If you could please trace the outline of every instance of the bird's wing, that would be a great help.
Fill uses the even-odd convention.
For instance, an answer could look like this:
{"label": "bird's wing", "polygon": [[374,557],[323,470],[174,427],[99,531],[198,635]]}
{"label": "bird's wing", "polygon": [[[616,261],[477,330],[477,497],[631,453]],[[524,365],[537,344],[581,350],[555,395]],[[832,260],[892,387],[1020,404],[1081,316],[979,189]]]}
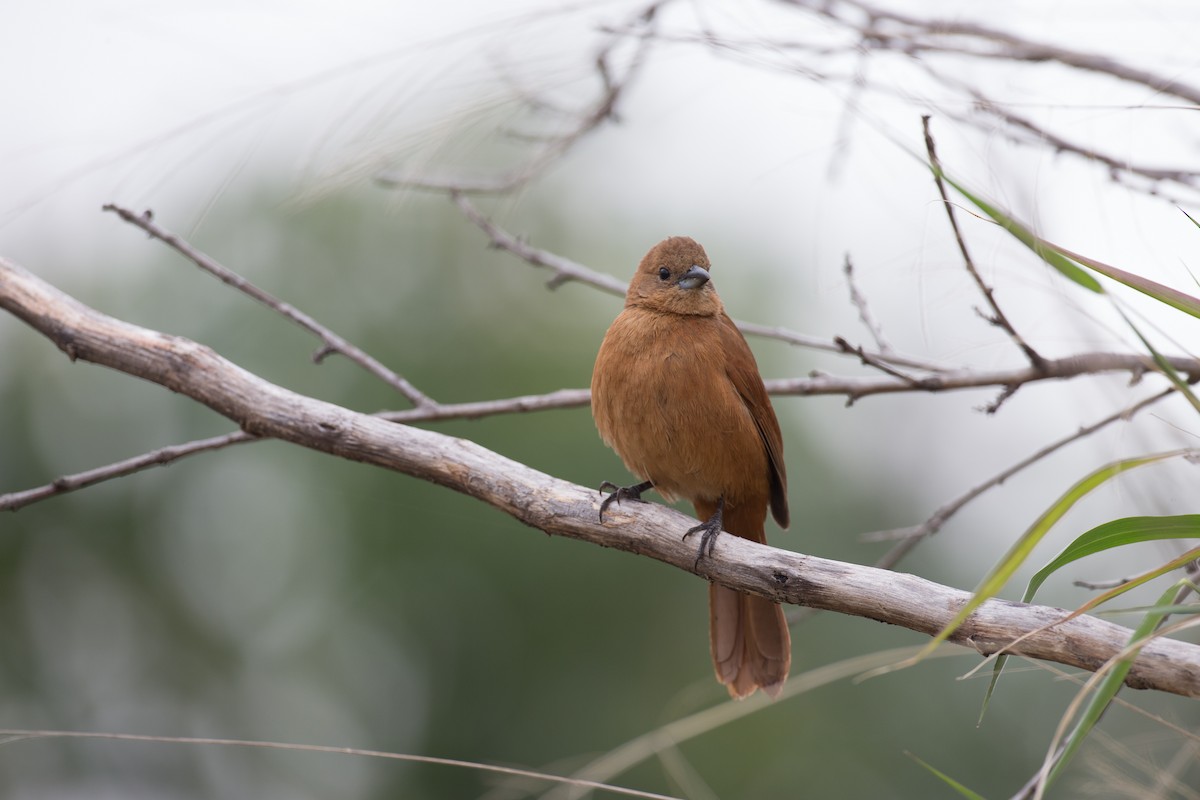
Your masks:
{"label": "bird's wing", "polygon": [[768,455],[770,467],[770,506],[773,517],[782,528],[787,528],[789,523],[786,470],[784,462],[781,430],[752,353],[742,334],[727,315],[720,314],[720,327],[725,353],[743,353],[745,358],[727,358],[726,363],[727,375],[753,418]]}

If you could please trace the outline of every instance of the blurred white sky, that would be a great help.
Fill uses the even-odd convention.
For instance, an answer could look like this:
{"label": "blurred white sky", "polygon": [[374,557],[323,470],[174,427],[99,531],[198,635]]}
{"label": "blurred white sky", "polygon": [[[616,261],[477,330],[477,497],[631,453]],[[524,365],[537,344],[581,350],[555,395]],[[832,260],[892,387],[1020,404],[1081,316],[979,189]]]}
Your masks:
{"label": "blurred white sky", "polygon": [[[638,2],[583,2],[223,2],[186,6],[138,1],[12,3],[0,28],[5,123],[0,130],[0,252],[51,278],[85,266],[93,248],[145,248],[145,242],[98,209],[105,202],[152,207],[167,227],[190,232],[225,191],[271,176],[286,187],[278,202],[333,184],[366,184],[373,169],[392,155],[411,163],[469,164],[473,145],[490,145],[515,87],[575,100],[589,90],[597,24],[621,20]],[[720,288],[734,314],[745,296],[770,297],[767,321],[815,335],[865,337],[847,300],[841,261],[850,252],[876,315],[901,349],[980,368],[1021,361],[1012,346],[972,316],[979,297],[966,281],[927,173],[890,139],[921,152],[919,114],[932,111],[944,163],[1064,245],[1190,291],[1200,252],[1200,235],[1171,204],[1113,185],[1103,169],[968,128],[946,116],[970,110],[915,69],[904,71],[899,97],[865,96],[863,120],[845,116],[845,95],[781,70],[742,65],[693,46],[664,46],[620,110],[624,121],[583,144],[540,185],[566,196],[584,224],[605,207],[604,223],[631,222],[646,241],[629,250],[629,263],[591,265],[623,276],[653,237],[686,232],[706,240],[716,263],[733,261],[738,241],[753,241],[758,264],[744,266],[757,281],[775,275],[771,292],[726,279]],[[990,451],[1001,467],[1113,406],[1104,391],[1065,396],[1026,392],[1011,412],[1026,414],[1028,439],[971,412],[967,400],[952,401],[963,413],[922,426],[897,426],[896,406],[867,399],[855,410],[854,425],[832,427],[831,449],[859,452],[863,474],[901,470],[916,460],[945,471],[947,483],[931,487],[932,503],[989,475],[987,466],[965,480],[955,459]],[[1171,98],[1162,112],[1142,108],[1164,102],[1151,91],[1105,79],[1082,80],[1059,67],[1004,68],[975,62],[962,66],[1000,99],[1085,141],[1102,141],[1133,161],[1164,166],[1196,166],[1197,115]],[[1101,53],[1200,85],[1200,6],[1190,2],[1030,2],[906,4],[913,13],[984,14],[984,22],[1029,36]],[[1024,333],[1053,355],[1131,340],[1125,330],[1089,327],[1091,317],[1109,313],[1028,260],[986,224],[966,217],[965,227],[977,257]],[[698,17],[731,35],[820,36],[824,28],[770,2],[682,4],[672,11],[683,25]],[[1178,336],[1195,336],[1193,321],[1164,321]],[[812,359],[801,353],[785,369],[803,375]],[[443,134],[465,123],[468,132],[451,140]]]}

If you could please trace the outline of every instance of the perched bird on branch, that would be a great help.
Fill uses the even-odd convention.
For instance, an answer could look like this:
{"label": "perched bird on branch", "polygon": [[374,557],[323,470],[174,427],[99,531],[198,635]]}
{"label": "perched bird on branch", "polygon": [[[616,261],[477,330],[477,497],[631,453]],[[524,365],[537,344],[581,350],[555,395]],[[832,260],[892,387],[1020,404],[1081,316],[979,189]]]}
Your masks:
{"label": "perched bird on branch", "polygon": [[[602,484],[613,492],[601,503],[601,520],[611,502],[637,498],[651,487],[669,501],[690,500],[701,523],[683,535],[700,534],[698,560],[710,554],[721,530],[763,544],[768,507],[781,528],[789,523],[781,432],[750,347],[727,315],[709,277],[710,262],[703,248],[688,237],[671,237],[654,246],[641,261],[627,291],[625,307],[608,330],[597,356],[591,386],[592,412],[601,437],[643,483],[628,487]],[[790,638],[783,611],[776,602],[710,584],[710,638],[716,677],[738,699],[760,688],[774,698],[782,688],[790,666]]]}

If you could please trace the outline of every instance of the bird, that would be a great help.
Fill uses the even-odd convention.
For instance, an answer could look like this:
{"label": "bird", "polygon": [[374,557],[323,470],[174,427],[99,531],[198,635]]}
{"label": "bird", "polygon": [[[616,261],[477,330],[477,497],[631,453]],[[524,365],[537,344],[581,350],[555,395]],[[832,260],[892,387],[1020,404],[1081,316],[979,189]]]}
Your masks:
{"label": "bird", "polygon": [[[624,307],[608,329],[597,354],[591,382],[591,411],[601,438],[641,482],[624,488],[605,480],[600,490],[610,492],[600,505],[600,519],[613,502],[640,500],[643,492],[653,489],[669,502],[689,500],[701,522],[683,535],[701,534],[697,562],[711,554],[721,530],[764,544],[767,509],[784,530],[789,521],[782,434],[752,351],[724,308],[711,280],[709,259],[703,248],[690,237],[674,236],[655,244],[641,261],[627,289]],[[771,600],[710,583],[710,647],[716,676],[734,698],[745,698],[758,689],[775,698],[783,688],[791,662],[790,634],[781,606]]]}

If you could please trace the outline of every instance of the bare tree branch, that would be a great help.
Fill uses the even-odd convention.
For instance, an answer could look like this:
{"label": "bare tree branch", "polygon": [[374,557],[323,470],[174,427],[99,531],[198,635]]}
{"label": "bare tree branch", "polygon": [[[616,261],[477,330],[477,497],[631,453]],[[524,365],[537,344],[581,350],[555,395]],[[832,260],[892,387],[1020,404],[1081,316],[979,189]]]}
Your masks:
{"label": "bare tree branch", "polygon": [[[194,399],[235,422],[250,435],[276,438],[336,456],[368,463],[432,482],[483,501],[539,530],[648,556],[731,587],[783,602],[870,618],[930,635],[939,631],[969,598],[969,593],[909,575],[788,552],[728,535],[720,538],[714,557],[696,562],[694,547],[678,535],[694,521],[678,512],[655,504],[629,504],[612,515],[608,525],[598,521],[599,494],[537,471],[466,440],[390,422],[298,394],[265,381],[196,342],[122,322],[95,311],[7,260],[0,259],[0,306],[53,341],[68,357],[103,365],[159,384]],[[1122,650],[1131,633],[1128,629],[1093,617],[1081,616],[1028,637],[1013,652],[1094,671]],[[986,655],[1019,637],[1063,618],[1064,610],[990,599],[951,638]],[[1161,638],[1146,645],[1125,680],[1130,685],[1200,698],[1200,646]]]}
{"label": "bare tree branch", "polygon": [[[1150,357],[1136,354],[1105,353],[1093,352],[1044,361],[1041,370],[1029,366],[1010,369],[984,371],[963,369],[919,376],[857,378],[816,374],[806,378],[779,379],[766,381],[767,388],[772,394],[805,396],[818,395],[845,395],[849,404],[865,396],[917,391],[933,393],[972,388],[1020,386],[1041,381],[1073,378],[1085,375],[1127,372],[1135,382],[1148,372],[1154,372],[1158,370]],[[1189,382],[1200,380],[1200,360],[1183,357],[1172,357],[1167,359],[1177,371],[1186,375]],[[858,348],[847,346],[850,352],[858,353]]]}
{"label": "bare tree branch", "polygon": [[1195,189],[1200,181],[1200,170],[1153,167],[1114,157],[1096,149],[1082,146],[1046,129],[1025,116],[1018,114],[985,96],[979,90],[969,87],[963,87],[976,101],[977,110],[999,118],[1009,125],[1012,130],[1023,131],[1035,140],[1047,144],[1056,152],[1072,154],[1107,167],[1114,179],[1125,173],[1140,177],[1152,183],[1168,181]]}

